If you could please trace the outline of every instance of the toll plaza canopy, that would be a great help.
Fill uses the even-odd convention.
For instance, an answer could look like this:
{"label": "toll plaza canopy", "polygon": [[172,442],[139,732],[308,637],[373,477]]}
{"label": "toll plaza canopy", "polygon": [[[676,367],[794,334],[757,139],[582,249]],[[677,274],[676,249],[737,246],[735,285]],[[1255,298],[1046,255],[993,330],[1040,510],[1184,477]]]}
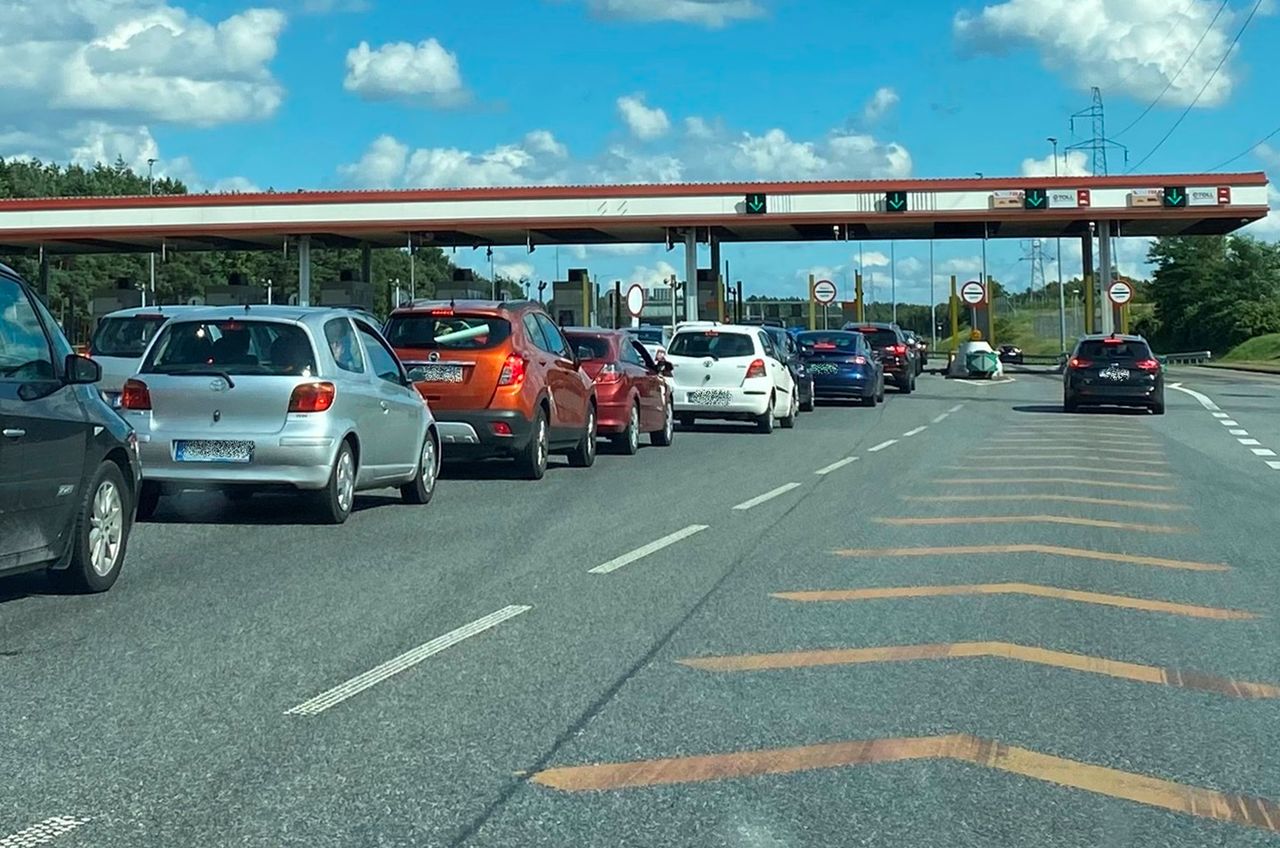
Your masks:
{"label": "toll plaza canopy", "polygon": [[278,248],[286,240],[303,237],[317,245],[405,246],[409,239],[420,245],[468,247],[498,245],[589,244],[689,240],[690,230],[717,242],[1066,237],[1089,235],[1090,222],[1107,221],[1119,236],[1225,234],[1268,214],[1267,179],[1263,172],[1250,173],[696,184],[563,186],[369,191],[318,191],[0,200],[0,250],[53,254],[127,251]]}

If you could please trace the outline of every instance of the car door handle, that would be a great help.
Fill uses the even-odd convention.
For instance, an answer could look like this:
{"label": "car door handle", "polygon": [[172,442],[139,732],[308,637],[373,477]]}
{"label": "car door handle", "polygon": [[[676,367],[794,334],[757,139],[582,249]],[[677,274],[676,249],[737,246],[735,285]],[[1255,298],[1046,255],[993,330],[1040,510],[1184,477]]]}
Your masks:
{"label": "car door handle", "polygon": [[2,432],[4,437],[12,439],[18,439],[24,437],[26,433],[25,429],[11,428],[5,428]]}
{"label": "car door handle", "polygon": [[379,404],[381,409],[384,414],[390,412],[390,407],[386,401],[380,401]]}

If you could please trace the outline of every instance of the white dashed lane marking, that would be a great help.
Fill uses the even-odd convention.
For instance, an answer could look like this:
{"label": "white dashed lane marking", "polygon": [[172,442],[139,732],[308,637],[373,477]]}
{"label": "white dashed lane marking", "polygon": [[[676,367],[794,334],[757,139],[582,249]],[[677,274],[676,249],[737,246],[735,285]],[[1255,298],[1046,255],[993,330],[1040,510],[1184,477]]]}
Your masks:
{"label": "white dashed lane marking", "polygon": [[1247,430],[1241,429],[1231,429],[1229,431],[1230,435],[1235,436],[1248,436],[1249,434]]}
{"label": "white dashed lane marking", "polygon": [[1266,461],[1268,466],[1273,469],[1280,470],[1280,460],[1274,460],[1270,461]]}
{"label": "white dashed lane marking", "polygon": [[868,449],[868,453],[875,453],[883,450],[897,443],[898,439],[890,439]]}
{"label": "white dashed lane marking", "polygon": [[745,511],[788,492],[800,487],[801,483],[791,482],[756,497],[735,505],[733,509],[737,511]]}
{"label": "white dashed lane marking", "polygon": [[687,538],[708,528],[708,525],[694,524],[649,543],[589,570],[593,574],[608,574]]}
{"label": "white dashed lane marking", "polygon": [[[1262,446],[1258,439],[1249,437],[1249,432],[1241,427],[1240,423],[1232,418],[1230,414],[1221,410],[1212,399],[1203,394],[1184,387],[1177,382],[1168,387],[1193,397],[1221,424],[1229,428],[1228,432],[1231,436],[1236,437],[1238,443],[1249,448],[1252,454],[1261,458],[1277,456],[1276,451]],[[1274,470],[1280,470],[1280,460],[1265,460],[1268,467]]]}
{"label": "white dashed lane marking", "polygon": [[420,663],[427,658],[520,614],[529,611],[533,607],[525,605],[509,605],[406,652],[376,667],[286,711],[286,715],[314,716]]}
{"label": "white dashed lane marking", "polygon": [[858,461],[859,458],[855,456],[850,456],[815,471],[815,475],[824,476],[842,468],[854,462]]}
{"label": "white dashed lane marking", "polygon": [[1220,420],[1219,423],[1225,426],[1232,427],[1240,427],[1239,422],[1233,420],[1228,419],[1224,420]]}
{"label": "white dashed lane marking", "polygon": [[1259,440],[1251,438],[1238,438],[1237,441],[1241,444],[1247,446],[1257,446],[1261,444]]}
{"label": "white dashed lane marking", "polygon": [[56,839],[88,823],[91,819],[68,816],[55,816],[7,836],[0,837],[0,848],[30,848],[51,843]]}
{"label": "white dashed lane marking", "polygon": [[1253,448],[1252,453],[1257,456],[1266,457],[1276,456],[1275,451],[1267,448]]}
{"label": "white dashed lane marking", "polygon": [[949,417],[950,413],[945,412],[932,419],[931,423],[935,424],[939,424]]}
{"label": "white dashed lane marking", "polygon": [[1229,414],[1222,412],[1212,412],[1213,417],[1221,419],[1229,418]]}
{"label": "white dashed lane marking", "polygon": [[926,430],[927,429],[927,425],[925,426],[920,426],[913,429],[902,434],[904,438],[908,438],[918,434]]}

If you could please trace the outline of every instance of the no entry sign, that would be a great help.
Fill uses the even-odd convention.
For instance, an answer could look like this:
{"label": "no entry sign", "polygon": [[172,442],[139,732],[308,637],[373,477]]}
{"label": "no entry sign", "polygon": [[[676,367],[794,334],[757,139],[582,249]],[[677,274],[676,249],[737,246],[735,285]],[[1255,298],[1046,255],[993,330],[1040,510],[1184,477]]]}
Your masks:
{"label": "no entry sign", "polygon": [[1107,294],[1112,303],[1119,305],[1123,305],[1127,303],[1131,300],[1133,292],[1131,286],[1128,282],[1117,280],[1109,286]]}
{"label": "no entry sign", "polygon": [[628,290],[626,296],[626,303],[629,312],[632,317],[639,318],[642,314],[645,303],[645,296],[643,287],[638,284],[633,284]]}
{"label": "no entry sign", "polygon": [[965,283],[961,288],[960,293],[961,299],[967,304],[971,306],[977,306],[983,304],[986,300],[986,291],[985,287],[981,282],[975,281],[971,281]]}
{"label": "no entry sign", "polygon": [[824,279],[816,282],[813,287],[813,296],[816,301],[824,305],[834,302],[837,296],[837,288],[833,282]]}

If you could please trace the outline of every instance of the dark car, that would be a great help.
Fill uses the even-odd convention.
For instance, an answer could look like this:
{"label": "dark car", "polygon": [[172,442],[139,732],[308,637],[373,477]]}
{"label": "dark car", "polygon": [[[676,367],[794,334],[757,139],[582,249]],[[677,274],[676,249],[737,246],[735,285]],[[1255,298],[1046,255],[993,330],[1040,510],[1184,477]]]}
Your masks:
{"label": "dark car", "polygon": [[108,590],[120,574],[133,521],[139,477],[135,432],[93,387],[101,377],[101,366],[86,357],[77,355],[43,303],[13,271],[0,264],[0,574],[48,568],[52,577],[80,591],[97,592]]}
{"label": "dark car", "polygon": [[617,449],[630,456],[638,451],[641,433],[647,433],[653,446],[668,446],[672,443],[674,426],[673,398],[663,375],[671,373],[670,363],[656,363],[641,342],[625,331],[595,328],[564,328],[564,334],[575,350],[585,374],[594,381],[598,405],[598,433],[609,437]]}
{"label": "dark car", "polygon": [[1147,408],[1157,415],[1163,415],[1165,408],[1163,367],[1142,336],[1113,334],[1108,336],[1094,335],[1083,337],[1075,347],[1065,369],[1063,405],[1065,411],[1072,412],[1085,405],[1134,406]]}
{"label": "dark car", "polygon": [[908,344],[914,348],[917,358],[917,375],[925,371],[928,359],[928,342],[913,331],[908,330],[904,330],[904,334],[907,338]]}
{"label": "dark car", "polygon": [[803,358],[813,379],[815,395],[819,398],[832,399],[857,399],[865,406],[873,406],[884,400],[885,384],[884,369],[865,338],[860,333],[847,331],[807,331],[799,334],[797,338]]}
{"label": "dark car", "polygon": [[999,346],[998,353],[1001,362],[1009,364],[1023,364],[1024,355],[1022,349],[1014,345],[1007,344]]}
{"label": "dark car", "polygon": [[886,382],[892,382],[901,393],[908,394],[914,391],[918,374],[918,352],[909,344],[899,325],[888,323],[846,323],[842,330],[856,332],[862,335],[882,362]]}
{"label": "dark car", "polygon": [[797,388],[800,410],[807,412],[813,411],[815,407],[814,381],[807,368],[806,362],[801,356],[795,336],[782,327],[766,323],[763,328],[773,340],[783,363],[791,372],[793,381]]}

